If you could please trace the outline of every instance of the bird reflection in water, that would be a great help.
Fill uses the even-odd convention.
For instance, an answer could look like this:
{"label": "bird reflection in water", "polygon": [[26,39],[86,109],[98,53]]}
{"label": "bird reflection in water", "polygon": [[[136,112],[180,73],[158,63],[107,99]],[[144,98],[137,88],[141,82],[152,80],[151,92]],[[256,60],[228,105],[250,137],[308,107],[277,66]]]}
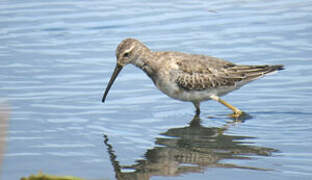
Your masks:
{"label": "bird reflection in water", "polygon": [[191,173],[202,172],[206,168],[220,167],[223,168],[234,168],[265,171],[272,169],[268,169],[257,167],[241,166],[236,164],[222,163],[221,160],[251,159],[251,156],[271,156],[273,152],[277,152],[278,150],[271,148],[251,145],[241,142],[244,140],[250,140],[255,137],[228,135],[224,134],[224,133],[232,123],[225,124],[223,127],[205,127],[201,125],[201,119],[196,115],[187,127],[169,129],[167,132],[161,134],[163,138],[156,138],[156,142],[157,146],[146,151],[144,160],[137,160],[135,164],[126,166],[120,165],[114,152],[113,147],[108,141],[108,137],[104,134],[104,142],[107,147],[111,162],[115,171],[116,179],[121,180],[147,180],[154,176],[177,176],[186,173]]}

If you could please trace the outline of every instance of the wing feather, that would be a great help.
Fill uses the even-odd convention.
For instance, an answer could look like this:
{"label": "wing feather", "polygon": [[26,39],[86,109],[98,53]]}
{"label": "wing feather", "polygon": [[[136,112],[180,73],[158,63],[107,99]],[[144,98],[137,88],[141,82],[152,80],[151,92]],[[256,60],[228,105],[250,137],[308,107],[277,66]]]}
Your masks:
{"label": "wing feather", "polygon": [[251,81],[259,78],[269,73],[279,70],[283,69],[283,65],[272,65],[274,66],[266,65],[237,65],[227,61],[217,58],[209,56],[199,55],[193,55],[185,56],[184,54],[183,58],[180,58],[177,62],[178,69],[177,72],[176,82],[178,86],[188,91],[193,90],[198,90],[198,91],[212,88],[216,88],[224,86],[236,86],[240,82],[244,82],[243,84],[247,83]]}

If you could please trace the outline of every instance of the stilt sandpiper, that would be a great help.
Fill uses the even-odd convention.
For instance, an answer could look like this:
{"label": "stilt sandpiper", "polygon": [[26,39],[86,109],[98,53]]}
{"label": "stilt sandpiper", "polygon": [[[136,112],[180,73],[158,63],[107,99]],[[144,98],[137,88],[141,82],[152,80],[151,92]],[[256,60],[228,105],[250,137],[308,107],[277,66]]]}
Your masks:
{"label": "stilt sandpiper", "polygon": [[193,103],[196,109],[196,114],[200,114],[200,102],[212,99],[221,103],[233,111],[232,117],[237,118],[243,114],[243,112],[237,108],[221,99],[220,97],[242,86],[267,74],[283,69],[283,65],[240,65],[229,62],[219,58],[203,55],[190,54],[179,52],[159,52],[151,51],[146,45],[135,39],[129,38],[122,41],[118,46],[116,50],[117,63],[113,73],[105,91],[102,102],[104,102],[112,85],[119,73],[125,65],[132,64],[143,70],[152,80],[156,87],[165,94],[172,98],[184,101],[188,101]]}

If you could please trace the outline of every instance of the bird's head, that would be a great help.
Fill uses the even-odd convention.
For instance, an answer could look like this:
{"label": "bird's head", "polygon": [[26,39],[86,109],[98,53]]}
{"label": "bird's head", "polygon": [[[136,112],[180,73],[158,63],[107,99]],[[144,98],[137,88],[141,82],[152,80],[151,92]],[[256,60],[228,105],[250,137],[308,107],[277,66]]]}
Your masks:
{"label": "bird's head", "polygon": [[144,44],[139,41],[135,39],[130,38],[126,38],[128,39],[123,40],[118,46],[116,50],[116,58],[117,62],[113,73],[109,82],[106,88],[105,92],[103,96],[102,101],[104,104],[107,95],[113,83],[120,72],[125,65],[130,64],[130,63],[135,64],[135,62],[139,57],[144,50],[149,50]]}

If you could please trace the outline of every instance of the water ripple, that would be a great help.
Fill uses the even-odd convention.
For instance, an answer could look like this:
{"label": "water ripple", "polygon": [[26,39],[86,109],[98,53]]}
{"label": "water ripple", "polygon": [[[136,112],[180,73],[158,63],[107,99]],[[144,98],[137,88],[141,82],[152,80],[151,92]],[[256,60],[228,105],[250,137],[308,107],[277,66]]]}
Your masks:
{"label": "water ripple", "polygon": [[[114,174],[109,157],[104,155],[105,149],[102,136],[106,134],[121,164],[133,164],[147,161],[150,153],[164,153],[168,155],[171,151],[158,151],[169,143],[178,142],[178,138],[170,137],[164,138],[164,133],[184,128],[192,119],[194,111],[192,104],[175,101],[162,94],[142,71],[132,66],[124,68],[113,87],[105,104],[100,103],[103,92],[115,65],[115,47],[125,37],[133,37],[141,40],[154,50],[168,50],[211,55],[244,64],[285,64],[286,70],[250,84],[223,98],[251,114],[252,118],[243,123],[230,126],[224,135],[246,137],[240,143],[248,147],[252,144],[257,148],[269,147],[278,150],[278,154],[272,151],[273,156],[263,157],[257,154],[247,156],[248,161],[237,159],[222,159],[223,164],[229,163],[272,168],[277,171],[268,173],[243,171],[229,171],[225,168],[209,169],[209,175],[215,178],[231,175],[234,179],[271,178],[273,174],[276,179],[307,179],[312,175],[308,168],[312,165],[310,151],[312,144],[306,139],[311,139],[311,105],[312,85],[311,60],[312,40],[311,1],[293,1],[289,0],[265,1],[261,0],[247,1],[230,0],[226,1],[139,1],[131,2],[127,0],[111,1],[83,1],[79,0],[51,1],[0,1],[0,98],[6,100],[12,107],[7,140],[8,144],[0,179],[18,179],[31,173],[36,173],[39,168],[45,172],[58,172],[65,174],[71,171],[74,175],[96,179],[103,178],[103,171],[113,180]],[[228,110],[215,102],[209,101],[202,104],[202,124],[208,128],[220,128],[228,124]],[[182,179],[206,179],[208,170],[201,174],[188,173],[178,177]],[[91,173],[80,170],[88,167]],[[60,162],[65,163],[60,170]],[[164,167],[163,163],[156,166]]]}

